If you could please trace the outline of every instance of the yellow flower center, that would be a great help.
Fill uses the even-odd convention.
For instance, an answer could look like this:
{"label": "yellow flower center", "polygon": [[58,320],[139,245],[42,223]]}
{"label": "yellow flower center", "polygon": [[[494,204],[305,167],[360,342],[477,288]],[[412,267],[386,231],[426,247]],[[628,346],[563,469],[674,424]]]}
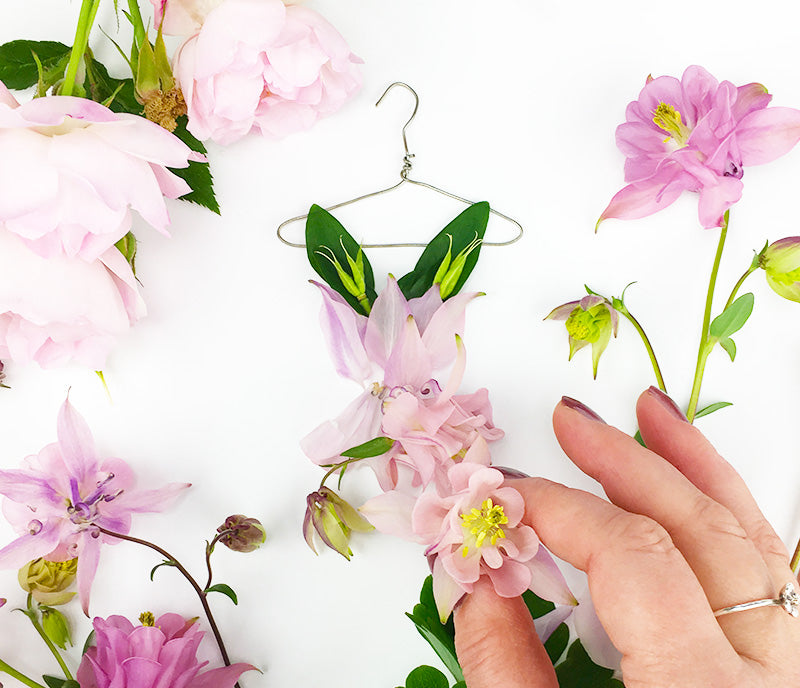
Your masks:
{"label": "yellow flower center", "polygon": [[608,308],[602,303],[585,310],[578,306],[571,312],[565,323],[568,333],[573,340],[583,341],[593,343],[599,339],[604,328],[609,325],[611,318]]}
{"label": "yellow flower center", "polygon": [[667,132],[670,135],[663,141],[665,142],[672,138],[679,147],[683,147],[687,145],[688,139],[691,133],[687,126],[682,121],[681,114],[671,105],[661,102],[656,109],[654,113],[653,122],[660,128]]}
{"label": "yellow flower center", "polygon": [[155,621],[154,616],[151,612],[145,611],[139,615],[139,620],[142,626],[153,627]]}
{"label": "yellow flower center", "polygon": [[462,520],[462,527],[465,531],[465,537],[462,555],[466,558],[470,546],[480,548],[488,538],[491,545],[495,545],[498,539],[507,537],[500,526],[506,524],[508,520],[501,505],[494,505],[491,499],[487,499],[482,502],[480,509],[474,508],[468,513],[462,513],[460,516]]}

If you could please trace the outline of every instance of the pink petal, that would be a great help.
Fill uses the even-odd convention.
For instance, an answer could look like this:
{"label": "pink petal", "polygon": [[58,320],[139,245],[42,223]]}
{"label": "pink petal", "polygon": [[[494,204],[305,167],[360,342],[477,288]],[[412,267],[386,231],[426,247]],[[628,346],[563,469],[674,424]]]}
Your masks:
{"label": "pink petal", "polygon": [[[120,678],[120,672],[125,678],[125,685],[130,686],[136,686],[136,688],[152,688],[161,671],[161,666],[158,662],[151,659],[133,656],[124,659],[120,666],[122,671],[117,673],[115,680],[108,688],[116,688],[115,683]],[[122,688],[122,682],[118,684]]]}
{"label": "pink petal", "polygon": [[99,538],[95,538],[87,533],[83,536],[82,540],[83,546],[80,551],[78,559],[78,565],[76,578],[78,589],[78,593],[83,611],[86,616],[89,616],[88,610],[90,598],[91,586],[97,570],[100,554],[100,547],[101,543]]}
{"label": "pink petal", "polygon": [[456,604],[463,596],[467,591],[448,575],[439,557],[434,560],[433,569],[433,594],[441,622],[445,624]]}
{"label": "pink petal", "polygon": [[800,139],[800,110],[783,107],[775,107],[751,112],[740,122],[736,130],[736,135],[744,166],[762,164],[769,162],[785,154],[795,146]]}
{"label": "pink petal", "polygon": [[595,663],[608,668],[619,669],[622,655],[612,643],[597,616],[595,608],[589,595],[581,595],[581,600],[573,612],[573,617],[575,624],[575,629],[581,640],[583,646],[589,656]]}
{"label": "pink petal", "polygon": [[212,669],[202,673],[189,683],[188,688],[231,688],[242,674],[247,671],[257,671],[258,669],[252,665],[244,663],[236,663],[229,666]]}
{"label": "pink petal", "polygon": [[11,92],[5,85],[1,80],[0,83],[0,105],[4,105],[12,108],[16,108],[20,105]]}
{"label": "pink petal", "polygon": [[20,568],[31,560],[49,554],[57,544],[59,540],[60,529],[56,526],[44,524],[42,530],[35,535],[27,533],[0,549],[0,568]]}
{"label": "pink petal", "polygon": [[76,411],[67,398],[59,410],[57,425],[57,434],[63,459],[70,476],[76,478],[79,483],[83,483],[86,476],[97,472],[97,458],[92,434],[84,418]]}
{"label": "pink petal", "polygon": [[416,502],[415,497],[393,490],[372,498],[366,502],[359,508],[359,512],[380,532],[396,536],[410,541],[419,542],[420,538],[412,528],[412,515]]}
{"label": "pink petal", "polygon": [[404,335],[410,311],[407,301],[400,290],[395,279],[390,276],[387,285],[374,302],[368,321],[364,338],[364,345],[370,358],[382,367],[386,367],[388,361],[394,349]]}
{"label": "pink petal", "polygon": [[160,512],[170,507],[183,493],[187,488],[191,487],[191,483],[171,483],[161,488],[153,490],[144,490],[126,491],[114,501],[119,500],[119,508],[131,512]]}
{"label": "pink petal", "polygon": [[502,597],[516,597],[522,594],[531,584],[532,571],[524,564],[510,559],[506,559],[502,566],[496,569],[487,569],[485,571],[490,577],[496,593]]}
{"label": "pink petal", "polygon": [[683,179],[679,176],[679,172],[673,169],[666,173],[659,174],[647,179],[626,186],[615,195],[601,215],[598,223],[610,218],[623,219],[638,219],[652,214],[670,205],[680,196],[682,192],[690,187],[688,180]]}
{"label": "pink petal", "polygon": [[[566,621],[573,612],[574,607],[559,605],[555,609],[541,617],[534,619],[535,627],[540,640],[544,643],[560,625]],[[583,641],[583,635],[579,636]]]}
{"label": "pink petal", "polygon": [[431,319],[430,323],[424,330],[422,338],[423,343],[429,351],[433,368],[438,369],[447,365],[451,362],[456,354],[455,341],[455,335],[463,335],[464,325],[464,314],[467,304],[476,297],[480,295],[479,293],[460,293],[444,302]]}
{"label": "pink petal", "polygon": [[576,605],[577,601],[568,586],[561,572],[552,556],[542,545],[534,558],[526,564],[531,569],[532,576],[529,588],[540,597],[558,604]]}
{"label": "pink petal", "polygon": [[722,227],[724,212],[741,198],[743,185],[741,181],[732,177],[720,177],[718,183],[713,185],[706,185],[701,189],[698,210],[700,222],[704,228]]}
{"label": "pink petal", "polygon": [[430,379],[433,372],[429,353],[423,342],[416,324],[412,316],[408,315],[403,330],[394,347],[384,370],[384,383],[390,387],[411,385],[410,386],[419,388]]}
{"label": "pink petal", "polygon": [[365,317],[355,312],[351,306],[337,293],[325,285],[312,281],[321,290],[323,298],[320,320],[329,351],[337,372],[344,377],[360,382],[370,379],[373,372],[373,366],[363,341],[365,329],[368,325]]}

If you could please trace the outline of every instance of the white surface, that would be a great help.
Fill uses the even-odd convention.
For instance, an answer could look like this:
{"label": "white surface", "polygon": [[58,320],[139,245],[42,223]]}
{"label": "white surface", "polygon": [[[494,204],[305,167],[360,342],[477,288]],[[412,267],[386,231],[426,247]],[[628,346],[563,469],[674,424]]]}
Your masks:
{"label": "white surface", "polygon": [[[498,207],[524,224],[527,236],[512,248],[486,249],[468,286],[488,293],[468,308],[466,392],[486,385],[506,438],[492,447],[495,462],[589,489],[597,488],[564,458],[550,431],[550,411],[562,393],[579,398],[613,423],[632,431],[635,396],[653,381],[646,354],[627,323],[601,360],[598,380],[593,383],[588,350],[568,362],[564,326],[541,320],[552,307],[583,294],[583,284],[616,295],[632,280],[626,303],[644,324],[659,354],[670,390],[683,406],[688,399],[706,284],[718,233],[699,229],[695,197],[687,196],[656,216],[633,222],[608,221],[595,237],[594,221],[624,180],[613,131],[650,73],[680,75],[687,64],[702,64],[721,80],[765,83],[779,105],[800,107],[796,43],[800,6],[780,1],[695,3],[682,17],[662,3],[423,0],[352,2],[307,0],[340,30],[365,63],[363,92],[343,109],[308,132],[275,143],[253,136],[227,148],[209,146],[222,217],[181,202],[171,202],[172,239],[140,225],[138,271],[150,313],[117,348],[105,369],[113,404],[91,371],[7,368],[13,390],[0,390],[0,466],[11,467],[55,438],[55,415],[66,393],[89,423],[103,452],[132,462],[144,487],[185,479],[195,484],[185,499],[166,514],[136,518],[133,534],[156,540],[202,575],[202,542],[230,512],[257,516],[268,526],[269,540],[257,554],[216,553],[217,580],[231,584],[241,596],[238,609],[221,596],[213,604],[232,655],[265,670],[243,678],[243,686],[400,686],[410,668],[437,660],[403,614],[413,606],[427,567],[417,547],[382,536],[356,538],[352,563],[329,551],[315,558],[300,536],[305,496],[321,476],[297,448],[299,439],[324,419],[335,416],[359,390],[335,375],[318,326],[319,298],[303,251],[282,246],[273,233],[278,223],[315,203],[329,204],[394,183],[402,161],[400,129],[410,112],[410,97],[399,90],[377,109],[372,106],[389,82],[404,79],[418,90],[421,108],[407,135],[416,158],[413,176]],[[756,293],[755,315],[736,339],[740,351],[734,366],[720,350],[711,356],[701,401],[733,400],[736,404],[698,424],[745,477],[766,513],[791,548],[800,534],[800,462],[797,455],[798,305],[781,300],[756,273],[746,287]],[[726,292],[765,240],[799,234],[797,221],[800,150],[772,164],[746,170],[744,199],[734,208],[720,283]],[[177,611],[191,617],[200,611],[188,588],[173,570],[161,569],[152,584],[146,576],[156,557],[127,543],[104,552],[93,592],[92,614]],[[463,208],[420,188],[393,196],[356,206],[339,216],[355,237],[367,240],[428,239]],[[1,0],[0,42],[23,37],[71,42],[79,2]],[[24,602],[13,572],[0,572],[0,594],[11,601],[0,613],[0,656],[28,672],[55,669],[22,616],[8,610]],[[401,275],[415,263],[418,249],[370,251],[381,286],[388,270]],[[377,489],[369,475],[345,482],[344,494],[356,503]],[[122,71],[113,48],[96,32],[99,57]],[[100,27],[115,34],[110,1],[101,11]],[[507,227],[492,221],[488,235],[507,236]],[[89,620],[78,619],[77,638],[85,637]],[[3,522],[0,542],[12,535]]]}

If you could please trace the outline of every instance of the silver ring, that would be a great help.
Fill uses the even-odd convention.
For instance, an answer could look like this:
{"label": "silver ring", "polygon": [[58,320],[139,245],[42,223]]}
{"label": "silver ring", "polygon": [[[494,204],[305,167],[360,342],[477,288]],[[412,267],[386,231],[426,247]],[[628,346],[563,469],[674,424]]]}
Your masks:
{"label": "silver ring", "polygon": [[726,607],[714,612],[714,616],[717,617],[731,613],[769,606],[777,606],[781,607],[788,613],[794,617],[800,616],[800,596],[795,588],[794,584],[790,582],[785,585],[781,590],[778,597],[774,599],[761,599]]}

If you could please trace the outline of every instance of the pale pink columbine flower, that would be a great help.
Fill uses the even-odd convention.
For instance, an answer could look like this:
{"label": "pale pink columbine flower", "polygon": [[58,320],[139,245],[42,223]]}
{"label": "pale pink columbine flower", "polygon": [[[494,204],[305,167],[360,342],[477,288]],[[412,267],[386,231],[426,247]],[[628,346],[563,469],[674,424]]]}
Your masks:
{"label": "pale pink columbine flower", "polygon": [[800,110],[782,107],[768,107],[772,97],[761,84],[753,83],[738,87],[727,81],[719,82],[701,66],[688,67],[680,80],[667,76],[648,79],[637,100],[628,104],[625,122],[616,129],[617,145],[626,156],[625,179],[629,184],[616,194],[602,214],[598,223],[608,218],[633,219],[650,215],[673,203],[683,191],[699,192],[699,219],[704,228],[722,226],[724,212],[741,198],[743,185],[741,181],[745,167],[769,162],[787,153],[800,139]]}
{"label": "pale pink columbine flower", "polygon": [[204,633],[199,628],[195,620],[187,620],[177,614],[169,613],[153,619],[151,614],[145,613],[140,616],[141,625],[135,626],[126,618],[116,615],[104,619],[97,617],[93,620],[94,643],[83,656],[76,678],[82,688],[232,688],[242,673],[256,668],[243,662],[200,672],[209,662],[199,662],[196,655]]}
{"label": "pale pink columbine flower", "polygon": [[146,309],[130,266],[120,251],[113,247],[104,252],[98,260],[90,262],[60,255],[46,259],[33,252],[20,238],[0,227],[0,358],[25,364],[34,361],[44,368],[75,362],[93,370],[101,370],[118,337],[129,330],[132,325],[145,314]]}
{"label": "pale pink columbine flower", "polygon": [[[175,52],[174,71],[188,108],[189,129],[197,138],[227,145],[255,129],[270,138],[277,138],[309,128],[317,119],[335,112],[361,86],[360,59],[352,54],[345,40],[321,15],[306,7],[286,6],[279,0],[224,0],[202,17],[202,27]],[[204,11],[216,3],[205,3]]]}
{"label": "pale pink columbine flower", "polygon": [[132,210],[136,211],[151,225],[165,235],[169,219],[163,197],[176,198],[191,191],[186,183],[166,168],[185,168],[191,160],[205,160],[176,137],[152,122],[134,115],[114,112],[100,104],[87,99],[65,96],[50,96],[34,99],[21,105],[0,82],[0,227],[19,236],[34,251],[45,258],[59,255],[78,256],[87,261],[98,259],[132,229]]}
{"label": "pale pink columbine flower", "polygon": [[441,619],[445,621],[462,595],[472,592],[474,583],[484,574],[489,577],[498,596],[515,597],[530,589],[542,598],[563,604],[575,605],[575,600],[551,555],[541,546],[534,530],[521,522],[525,507],[523,498],[517,490],[504,484],[504,477],[500,471],[480,464],[462,462],[452,466],[448,473],[451,485],[450,493],[443,496],[429,490],[417,498],[399,491],[386,492],[366,502],[360,510],[378,530],[424,544],[433,571],[433,593]]}
{"label": "pale pink columbine flower", "polygon": [[0,494],[5,496],[2,508],[4,516],[21,536],[0,550],[0,568],[19,568],[30,560],[40,557],[53,561],[64,561],[78,557],[77,581],[79,594],[84,612],[88,614],[90,590],[103,544],[116,544],[120,540],[100,532],[99,527],[124,535],[130,531],[132,514],[139,512],[157,512],[167,507],[190,484],[173,483],[156,490],[134,490],[135,477],[127,463],[117,458],[99,459],[87,423],[66,400],[59,411],[57,426],[58,441],[43,448],[38,455],[27,457],[24,468],[16,470],[0,470]]}

